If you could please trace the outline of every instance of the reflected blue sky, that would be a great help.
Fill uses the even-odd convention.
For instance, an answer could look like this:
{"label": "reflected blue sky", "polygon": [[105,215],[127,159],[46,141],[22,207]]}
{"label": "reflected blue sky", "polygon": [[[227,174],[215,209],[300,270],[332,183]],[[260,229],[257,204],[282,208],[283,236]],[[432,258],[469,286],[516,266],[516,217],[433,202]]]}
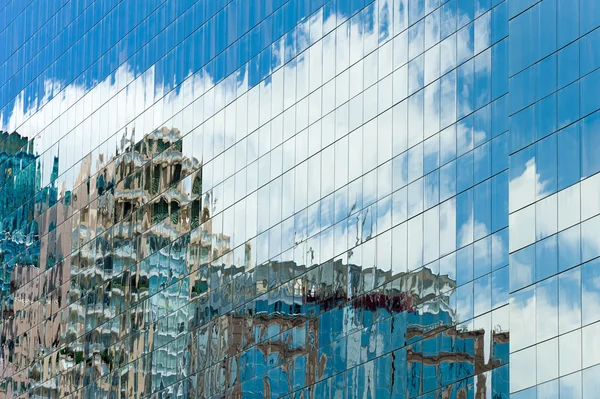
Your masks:
{"label": "reflected blue sky", "polygon": [[[115,70],[126,62],[135,77],[155,65],[155,86],[163,86],[166,92],[182,83],[184,79],[202,68],[217,83],[240,68],[247,69],[249,86],[252,87],[269,75],[272,70],[291,60],[322,35],[322,22],[333,16],[342,21],[364,6],[363,1],[339,2],[284,0],[264,1],[150,1],[139,4],[131,0],[99,2],[81,1],[35,2],[9,2],[0,28],[7,44],[0,68],[0,75],[5,77],[1,92],[2,120],[6,123],[17,106],[24,111],[34,110],[57,95],[59,91],[69,85],[74,84],[88,90],[108,78],[115,82]],[[370,8],[362,12],[357,20],[365,31],[376,29],[375,2]],[[388,37],[391,23],[389,17],[380,24],[382,39]],[[317,21],[312,36],[308,30],[309,16]],[[319,9],[319,15],[310,15]],[[46,87],[53,81],[53,88]]]}

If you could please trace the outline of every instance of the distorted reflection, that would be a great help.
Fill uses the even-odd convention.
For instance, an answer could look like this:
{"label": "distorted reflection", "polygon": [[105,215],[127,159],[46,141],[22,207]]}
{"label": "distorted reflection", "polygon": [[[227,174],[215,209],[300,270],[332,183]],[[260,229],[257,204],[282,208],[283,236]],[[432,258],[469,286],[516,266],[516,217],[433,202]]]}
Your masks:
{"label": "distorted reflection", "polygon": [[[554,134],[534,145],[533,130],[509,135],[507,129],[544,108],[528,104],[528,78],[538,71],[508,57],[508,2],[395,0],[357,1],[154,1],[135,4],[127,0],[88,5],[68,1],[59,13],[34,0],[23,7],[64,34],[18,32],[0,63],[0,75],[10,78],[0,91],[0,252],[1,256],[0,397],[323,398],[509,398],[509,375],[517,388],[527,388],[538,373],[543,380],[560,377],[560,390],[572,383],[567,374],[581,370],[574,363],[524,376],[537,361],[534,344],[559,330],[580,340],[556,339],[558,355],[580,348],[596,330],[581,332],[582,319],[592,323],[598,302],[592,278],[581,293],[582,276],[596,276],[594,265],[553,276],[597,255],[600,246],[592,233],[600,216],[579,227],[579,210],[566,209],[556,188],[572,177],[551,167],[565,160],[544,156],[566,143]],[[508,101],[509,68],[513,87],[523,83],[523,111],[509,117],[520,103]],[[535,316],[552,311],[561,317],[540,326],[537,336]],[[594,143],[590,117],[582,126],[581,142]],[[582,154],[585,177],[598,170],[590,154]],[[559,112],[548,130],[569,118]],[[551,284],[534,285],[536,277],[553,279]],[[562,103],[559,93],[544,106]],[[4,7],[12,18],[15,1]],[[584,109],[596,101],[587,93]],[[558,217],[537,221],[558,209]],[[594,362],[596,351],[579,362]],[[510,324],[517,338],[510,347]],[[576,230],[557,231],[563,223]]]}

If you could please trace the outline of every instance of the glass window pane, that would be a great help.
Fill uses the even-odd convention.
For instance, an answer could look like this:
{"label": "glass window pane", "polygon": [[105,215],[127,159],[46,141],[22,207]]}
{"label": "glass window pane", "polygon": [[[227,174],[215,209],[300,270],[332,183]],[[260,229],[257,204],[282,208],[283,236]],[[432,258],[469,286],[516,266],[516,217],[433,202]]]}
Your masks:
{"label": "glass window pane", "polygon": [[558,340],[557,338],[543,342],[537,345],[537,383],[543,383],[549,381],[558,377],[559,361]]}
{"label": "glass window pane", "polygon": [[536,381],[536,346],[511,354],[510,369],[510,389],[512,393],[535,385]]}
{"label": "glass window pane", "polygon": [[562,334],[577,328],[581,327],[581,268],[575,268],[559,275],[559,333]]}

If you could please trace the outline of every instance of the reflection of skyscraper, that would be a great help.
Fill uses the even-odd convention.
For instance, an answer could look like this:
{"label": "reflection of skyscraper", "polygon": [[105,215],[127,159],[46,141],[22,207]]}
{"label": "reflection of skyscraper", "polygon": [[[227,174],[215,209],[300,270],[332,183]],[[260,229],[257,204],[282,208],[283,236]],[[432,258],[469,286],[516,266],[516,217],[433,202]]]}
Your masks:
{"label": "reflection of skyscraper", "polygon": [[[17,287],[14,276],[19,270],[20,264],[34,262],[39,256],[39,246],[36,242],[37,234],[34,217],[35,203],[33,199],[35,194],[39,188],[39,179],[37,179],[36,157],[33,153],[33,142],[15,132],[11,134],[3,132],[0,147],[0,248],[4,272],[0,274],[1,285],[0,298],[2,305],[2,326],[1,341],[4,346],[10,336],[9,332],[15,324],[15,301],[19,302],[20,298],[14,294]],[[10,358],[3,357],[0,366],[0,375],[5,376],[12,375],[15,370]]]}
{"label": "reflection of skyscraper", "polygon": [[[72,276],[57,302],[71,303],[56,321],[63,320],[61,331],[44,339],[48,348],[60,343],[57,361],[72,372],[60,383],[45,380],[43,370],[36,367],[12,380],[43,392],[72,392],[83,383],[92,385],[90,392],[102,392],[110,388],[109,379],[131,361],[139,365],[128,377],[145,387],[143,392],[161,390],[176,383],[181,376],[200,372],[194,384],[182,387],[183,396],[209,390],[217,384],[231,385],[235,394],[266,389],[274,395],[287,393],[286,382],[293,377],[319,389],[333,390],[333,386],[323,386],[321,380],[329,374],[328,368],[343,370],[352,362],[353,351],[367,358],[359,372],[369,376],[367,385],[351,389],[375,390],[383,383],[392,392],[425,391],[432,387],[424,380],[415,386],[409,375],[419,369],[421,374],[430,370],[452,395],[489,392],[484,377],[507,361],[501,350],[507,341],[503,332],[491,332],[490,327],[464,331],[454,326],[455,310],[450,303],[457,284],[447,276],[435,276],[427,269],[397,277],[391,285],[359,297],[347,287],[370,281],[372,270],[336,262],[313,270],[291,262],[261,264],[253,273],[257,281],[248,285],[243,267],[230,275],[223,266],[231,264],[230,237],[215,229],[211,218],[213,195],[210,190],[202,200],[198,177],[201,172],[198,162],[183,156],[178,130],[158,129],[114,158],[99,162],[103,167],[93,176],[89,176],[90,156],[84,158],[72,192],[59,192],[53,183],[42,191],[38,207],[47,207],[56,214],[40,221],[41,248],[39,266]],[[31,359],[32,354],[23,351],[5,322],[5,343],[12,357]],[[302,276],[272,291],[268,288],[273,271],[282,276]],[[126,340],[128,322],[118,314],[137,302],[131,322],[138,325]],[[463,383],[454,386],[448,375],[479,375],[477,384]],[[264,294],[229,313],[247,290]],[[74,214],[71,233],[52,221]],[[241,264],[250,265],[252,247],[247,246]],[[217,278],[231,283],[208,290]],[[122,169],[133,172],[119,182],[116,177]],[[39,329],[32,331],[34,343],[45,335]],[[264,384],[255,385],[259,374],[264,373]],[[223,259],[223,265],[210,263],[212,259]],[[119,390],[133,394],[127,384]],[[17,315],[27,308],[16,306]],[[56,243],[56,251],[50,250],[50,243]],[[395,382],[384,381],[392,374]],[[439,343],[427,349],[430,341]],[[292,363],[280,369],[287,359]],[[102,375],[101,383],[93,384]]]}
{"label": "reflection of skyscraper", "polygon": [[[14,257],[22,252],[31,242],[30,230],[28,229],[33,217],[33,198],[38,188],[36,184],[36,156],[32,154],[33,142],[15,132],[11,134],[3,133],[0,148],[0,215],[2,226],[0,234],[2,234],[1,243],[2,257],[7,266],[13,266],[16,262]],[[6,280],[3,284],[3,295],[10,295],[10,282]],[[13,271],[9,269],[7,276]],[[21,203],[27,205],[20,207]]]}
{"label": "reflection of skyscraper", "polygon": [[[35,192],[39,189],[36,185],[36,170],[35,163],[36,157],[33,153],[33,140],[29,141],[15,132],[11,134],[2,132],[0,144],[0,214],[3,221],[14,211],[18,208],[17,204],[23,204],[32,198]],[[10,230],[17,231],[22,224],[22,220],[15,220],[16,226],[10,226]]]}
{"label": "reflection of skyscraper", "polygon": [[[305,294],[310,282],[303,279],[301,292],[285,289],[278,301],[267,298],[257,300],[249,314],[231,313],[225,324],[234,332],[229,343],[228,359],[223,364],[227,375],[243,375],[258,370],[266,370],[265,385],[273,396],[285,395],[285,385],[280,385],[282,380],[293,380],[299,376],[306,385],[317,384],[316,390],[335,390],[335,386],[319,384],[323,377],[333,374],[354,356],[371,356],[379,369],[379,376],[371,375],[370,385],[361,388],[375,392],[381,389],[398,395],[412,389],[421,392],[433,386],[447,385],[438,393],[450,397],[482,397],[506,391],[507,376],[497,369],[508,361],[508,331],[483,327],[473,330],[458,328],[454,323],[454,310],[447,307],[451,294],[421,298],[415,287],[422,283],[454,290],[456,284],[445,276],[433,275],[428,268],[416,273],[408,273],[399,279],[400,286],[377,291],[349,302],[323,285],[310,295]],[[409,386],[410,374],[422,367],[437,383],[425,379],[415,386]],[[478,375],[476,382],[448,384],[444,380],[451,382],[454,375]],[[276,365],[288,358],[294,359],[283,374],[270,373]],[[262,391],[263,384],[253,387],[242,384],[236,393],[242,395],[245,390]],[[196,356],[206,348],[201,344],[191,349],[191,355]],[[346,273],[353,265],[332,265],[342,273]],[[495,386],[490,385],[492,371],[497,374]],[[305,316],[308,314],[321,314],[318,319]],[[248,350],[237,359],[240,348]],[[344,318],[355,324],[350,329]],[[348,333],[348,340],[336,341]],[[273,266],[284,268],[291,266],[283,264]],[[287,331],[284,335],[273,331]],[[206,378],[203,384],[211,384]]]}
{"label": "reflection of skyscraper", "polygon": [[[494,372],[496,382],[505,380],[498,367],[506,364],[507,333],[490,329],[492,325],[456,328],[456,283],[446,275],[435,275],[427,268],[397,276],[391,283],[365,295],[349,287],[361,287],[375,275],[383,272],[337,261],[313,269],[291,262],[268,262],[245,275],[244,267],[235,266],[230,237],[215,228],[212,212],[213,193],[209,190],[202,200],[199,182],[200,164],[183,156],[179,131],[162,128],[146,136],[141,142],[129,146],[119,156],[101,162],[103,166],[93,177],[81,167],[72,193],[62,192],[58,201],[54,183],[42,192],[44,200],[56,204],[56,215],[74,214],[71,233],[54,227],[52,222],[41,220],[42,254],[53,254],[47,243],[57,243],[57,256],[39,256],[39,266],[72,276],[57,302],[70,303],[58,320],[64,320],[61,331],[46,337],[48,348],[60,343],[57,359],[70,372],[62,382],[45,381],[43,369],[31,368],[24,377],[11,377],[42,392],[72,392],[82,383],[92,384],[89,392],[107,392],[111,380],[133,361],[137,366],[127,376],[145,392],[160,390],[176,383],[184,375],[195,375],[195,383],[181,387],[183,396],[209,391],[219,384],[230,385],[234,395],[266,389],[273,395],[285,394],[293,378],[318,390],[334,390],[333,381],[327,386],[321,381],[335,369],[343,370],[366,356],[355,378],[365,373],[369,384],[351,389],[378,390],[383,383],[390,392],[425,391],[433,387],[455,395],[505,390],[504,386],[488,385]],[[14,330],[7,330],[5,341],[13,357],[32,358],[22,345],[13,344]],[[424,378],[416,386],[409,376],[415,372],[430,373],[438,383],[432,385]],[[246,245],[240,265],[252,265],[252,245]],[[274,274],[290,281],[274,290],[269,288]],[[477,383],[452,383],[461,376],[478,375]],[[135,303],[131,320],[123,319],[121,313]],[[134,172],[118,182],[116,176],[125,168]],[[120,384],[119,392],[133,395],[129,384]],[[59,231],[55,239],[43,240],[55,230]],[[45,335],[34,329],[33,341]],[[86,157],[81,165],[92,165],[93,159]],[[297,246],[308,248],[309,242],[298,242]],[[16,306],[17,315],[27,308]],[[394,376],[394,382],[385,379]]]}

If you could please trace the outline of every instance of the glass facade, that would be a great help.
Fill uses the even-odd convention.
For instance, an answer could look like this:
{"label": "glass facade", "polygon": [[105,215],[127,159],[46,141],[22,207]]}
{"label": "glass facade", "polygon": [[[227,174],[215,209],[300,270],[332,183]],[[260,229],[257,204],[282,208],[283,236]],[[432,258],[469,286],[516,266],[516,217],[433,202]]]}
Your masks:
{"label": "glass facade", "polygon": [[600,162],[595,159],[600,148],[599,112],[600,102],[600,29],[600,2],[588,0],[544,0],[540,2],[528,1],[510,1],[508,6],[510,43],[508,68],[510,104],[508,109],[510,134],[509,185],[510,273],[510,383],[512,396],[519,399],[540,398],[596,398],[600,391],[600,271],[600,207]]}
{"label": "glass facade", "polygon": [[600,2],[589,0],[0,0],[0,398],[101,398],[470,399],[593,399],[600,390],[600,163],[600,133]]}

